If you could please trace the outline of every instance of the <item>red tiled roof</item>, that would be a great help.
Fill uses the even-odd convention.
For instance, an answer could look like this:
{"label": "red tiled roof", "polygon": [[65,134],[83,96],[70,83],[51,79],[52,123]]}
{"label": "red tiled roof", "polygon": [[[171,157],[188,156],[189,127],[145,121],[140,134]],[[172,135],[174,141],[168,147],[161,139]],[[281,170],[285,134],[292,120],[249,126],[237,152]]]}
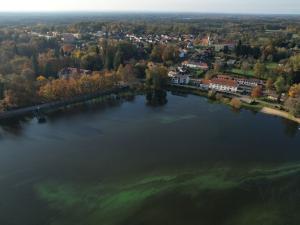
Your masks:
{"label": "red tiled roof", "polygon": [[215,78],[211,80],[211,83],[221,85],[233,87],[237,87],[238,84],[237,83],[235,80],[225,79]]}
{"label": "red tiled roof", "polygon": [[220,74],[222,75],[217,75],[218,80],[219,79],[223,79],[232,80],[234,79],[230,76],[228,75],[226,75]]}
{"label": "red tiled roof", "polygon": [[202,84],[204,84],[208,85],[212,82],[209,80],[204,79],[203,81],[202,79]]}

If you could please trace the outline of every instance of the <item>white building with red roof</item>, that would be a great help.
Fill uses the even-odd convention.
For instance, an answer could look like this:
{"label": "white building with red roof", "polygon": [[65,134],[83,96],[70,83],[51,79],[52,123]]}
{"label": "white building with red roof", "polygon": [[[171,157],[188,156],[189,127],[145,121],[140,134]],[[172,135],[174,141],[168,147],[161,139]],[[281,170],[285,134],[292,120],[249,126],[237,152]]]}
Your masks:
{"label": "white building with red roof", "polygon": [[238,86],[239,86],[237,81],[228,79],[217,78],[213,78],[209,83],[209,89],[221,92],[227,92],[236,93],[238,90]]}

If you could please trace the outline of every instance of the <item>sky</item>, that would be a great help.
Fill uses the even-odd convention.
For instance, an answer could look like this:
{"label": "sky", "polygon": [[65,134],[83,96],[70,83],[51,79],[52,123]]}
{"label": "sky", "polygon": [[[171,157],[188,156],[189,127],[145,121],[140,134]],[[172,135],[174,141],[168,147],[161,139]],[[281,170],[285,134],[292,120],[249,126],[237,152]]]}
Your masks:
{"label": "sky", "polygon": [[154,12],[194,12],[217,13],[254,13],[261,14],[259,13],[270,14],[300,14],[300,0],[1,0],[0,11],[26,12],[41,11],[128,11],[141,12],[145,11]]}

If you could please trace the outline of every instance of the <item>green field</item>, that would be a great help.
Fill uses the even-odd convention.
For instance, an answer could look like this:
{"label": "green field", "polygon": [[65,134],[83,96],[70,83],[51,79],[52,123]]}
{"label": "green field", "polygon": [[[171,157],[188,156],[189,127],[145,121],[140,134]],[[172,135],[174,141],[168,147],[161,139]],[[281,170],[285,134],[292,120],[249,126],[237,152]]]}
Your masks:
{"label": "green field", "polygon": [[272,70],[277,68],[278,66],[278,64],[276,63],[267,63],[266,66],[268,70]]}
{"label": "green field", "polygon": [[233,68],[235,69],[231,69],[230,72],[232,72],[232,73],[244,76],[250,77],[254,77],[254,72],[253,70],[243,71],[244,70]]}

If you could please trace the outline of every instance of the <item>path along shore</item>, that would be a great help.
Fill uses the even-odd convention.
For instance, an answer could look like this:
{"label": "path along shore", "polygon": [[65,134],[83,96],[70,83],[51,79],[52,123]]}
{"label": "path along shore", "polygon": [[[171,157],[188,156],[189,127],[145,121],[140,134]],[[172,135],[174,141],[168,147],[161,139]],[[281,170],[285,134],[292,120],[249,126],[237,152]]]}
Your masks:
{"label": "path along shore", "polygon": [[271,108],[267,107],[263,107],[260,112],[271,115],[280,117],[284,118],[297,122],[299,125],[300,123],[300,118],[297,118],[287,112],[284,112],[284,111]]}

